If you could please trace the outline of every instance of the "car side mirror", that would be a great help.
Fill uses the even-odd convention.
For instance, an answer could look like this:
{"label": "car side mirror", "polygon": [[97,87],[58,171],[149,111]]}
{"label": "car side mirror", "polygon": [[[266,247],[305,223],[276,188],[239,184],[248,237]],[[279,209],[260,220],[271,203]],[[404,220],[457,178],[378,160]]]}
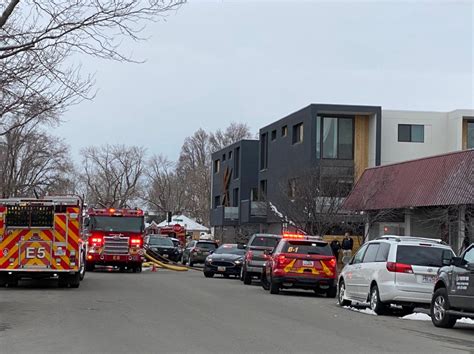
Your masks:
{"label": "car side mirror", "polygon": [[467,263],[463,258],[459,257],[453,257],[451,260],[451,264],[457,267],[462,267],[466,265]]}
{"label": "car side mirror", "polygon": [[442,254],[442,265],[444,266],[448,266],[452,264],[453,255],[451,251],[446,251],[445,249]]}

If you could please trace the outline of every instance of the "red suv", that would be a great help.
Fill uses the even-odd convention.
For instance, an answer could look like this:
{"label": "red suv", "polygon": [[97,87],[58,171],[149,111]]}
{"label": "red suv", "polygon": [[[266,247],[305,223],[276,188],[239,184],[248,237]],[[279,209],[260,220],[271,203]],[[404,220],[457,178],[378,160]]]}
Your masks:
{"label": "red suv", "polygon": [[313,290],[317,293],[324,293],[329,297],[334,298],[337,292],[336,271],[336,260],[328,243],[323,241],[319,237],[298,235],[284,236],[278,244],[272,253],[267,255],[267,260],[262,275],[262,287],[266,290],[270,290],[270,294],[278,294],[281,289],[298,289]]}

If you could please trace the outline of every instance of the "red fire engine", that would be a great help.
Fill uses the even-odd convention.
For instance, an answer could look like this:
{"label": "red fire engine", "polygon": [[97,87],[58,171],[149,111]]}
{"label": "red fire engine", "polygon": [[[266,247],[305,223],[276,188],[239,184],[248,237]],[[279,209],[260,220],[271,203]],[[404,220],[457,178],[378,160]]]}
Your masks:
{"label": "red fire engine", "polygon": [[144,259],[143,239],[144,233],[144,214],[142,210],[138,209],[89,209],[85,224],[87,230],[86,234],[88,238],[88,248],[86,266],[86,270],[93,271],[96,265],[101,265],[118,266],[121,270],[130,269],[134,272],[140,272],[142,269],[142,263]]}
{"label": "red fire engine", "polygon": [[80,229],[82,210],[82,200],[78,197],[51,196],[40,199],[24,198],[13,198],[0,200],[0,285],[16,286],[20,278],[57,278],[60,286],[78,288],[84,275],[84,268],[85,248],[80,235]]}

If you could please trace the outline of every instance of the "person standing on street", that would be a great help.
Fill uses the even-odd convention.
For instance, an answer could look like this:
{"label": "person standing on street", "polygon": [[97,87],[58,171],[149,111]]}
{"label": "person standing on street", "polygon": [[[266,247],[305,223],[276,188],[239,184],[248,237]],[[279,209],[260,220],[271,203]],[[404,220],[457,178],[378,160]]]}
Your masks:
{"label": "person standing on street", "polygon": [[342,244],[343,262],[348,262],[351,258],[352,257],[353,241],[348,232],[346,232],[343,239]]}
{"label": "person standing on street", "polygon": [[336,239],[334,239],[330,244],[330,246],[334,255],[336,258],[336,262],[339,262],[339,254],[341,247],[341,246],[340,242]]}

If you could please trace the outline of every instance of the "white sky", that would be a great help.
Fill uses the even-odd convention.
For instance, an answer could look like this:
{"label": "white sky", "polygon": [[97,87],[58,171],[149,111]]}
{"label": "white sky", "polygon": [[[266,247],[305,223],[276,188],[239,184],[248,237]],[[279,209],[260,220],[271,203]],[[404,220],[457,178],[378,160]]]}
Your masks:
{"label": "white sky", "polygon": [[231,121],[247,122],[253,131],[311,103],[379,104],[386,109],[428,110],[446,111],[460,108],[474,108],[473,64],[474,54],[474,1],[348,1],[344,2],[247,0],[229,1],[188,0],[187,4],[163,21],[148,25],[146,34],[152,36],[147,42],[124,44],[125,53],[132,52],[135,58],[147,60],[144,64],[117,63],[86,58],[82,63],[84,70],[96,74],[97,97],[91,102],[84,102],[72,108],[64,117],[65,123],[54,132],[68,141],[76,158],[81,147],[106,143],[122,143],[146,146],[149,153],[162,153],[173,159],[177,158],[183,139],[201,127],[208,130],[226,127]]}

